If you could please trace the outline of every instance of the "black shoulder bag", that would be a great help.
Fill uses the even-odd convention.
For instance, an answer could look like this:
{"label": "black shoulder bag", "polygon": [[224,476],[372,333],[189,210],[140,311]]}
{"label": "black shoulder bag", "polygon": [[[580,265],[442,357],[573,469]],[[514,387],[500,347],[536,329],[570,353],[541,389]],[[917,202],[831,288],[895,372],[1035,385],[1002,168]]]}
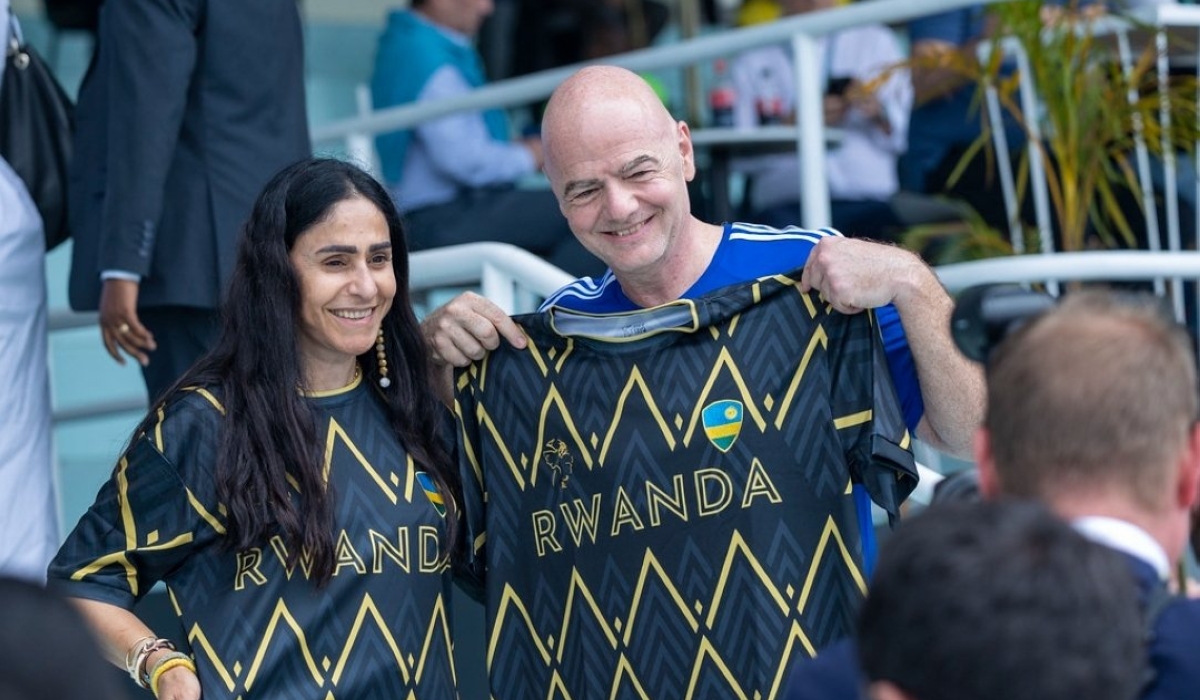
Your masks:
{"label": "black shoulder bag", "polygon": [[5,68],[0,86],[0,154],[24,182],[43,219],[46,250],[51,250],[68,238],[67,205],[68,168],[72,149],[74,108],[70,99],[41,57],[27,44],[20,40],[14,22],[5,41]]}

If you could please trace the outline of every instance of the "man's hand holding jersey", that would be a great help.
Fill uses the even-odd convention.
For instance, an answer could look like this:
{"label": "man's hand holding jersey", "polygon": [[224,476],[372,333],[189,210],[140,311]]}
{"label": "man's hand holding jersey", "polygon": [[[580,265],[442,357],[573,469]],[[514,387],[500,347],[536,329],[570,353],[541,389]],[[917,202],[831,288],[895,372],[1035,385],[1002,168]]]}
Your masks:
{"label": "man's hand holding jersey", "polygon": [[518,349],[526,348],[526,338],[520,327],[497,305],[476,293],[467,291],[426,315],[421,324],[421,332],[433,363],[435,388],[444,402],[451,406],[453,401],[453,368],[467,366],[472,362],[484,358],[488,352],[498,348],[502,338]]}

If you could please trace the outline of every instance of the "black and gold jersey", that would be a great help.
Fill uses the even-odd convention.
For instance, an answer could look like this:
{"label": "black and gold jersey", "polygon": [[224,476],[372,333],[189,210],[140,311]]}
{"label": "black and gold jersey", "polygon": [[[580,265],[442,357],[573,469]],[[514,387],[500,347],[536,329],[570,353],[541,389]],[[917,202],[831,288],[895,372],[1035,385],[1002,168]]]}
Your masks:
{"label": "black and gold jersey", "polygon": [[556,308],[518,318],[530,341],[524,352],[504,347],[456,375],[456,407],[461,427],[459,449],[474,548],[486,576],[489,680],[495,700],[534,698],[776,698],[790,662],[847,633],[866,585],[859,542],[860,515],[851,485],[869,492],[892,512],[916,481],[907,435],[872,314],[841,315],[798,288],[799,270],[638,312],[592,315]]}
{"label": "black and gold jersey", "polygon": [[360,381],[345,390],[310,397],[324,449],[324,461],[335,502],[336,571],[330,584],[320,589],[310,580],[311,562],[302,556],[294,566],[280,537],[240,552],[221,546],[227,523],[224,506],[217,501],[214,472],[222,422],[237,419],[226,415],[218,396],[199,388],[169,406],[149,432],[135,440],[50,567],[50,584],[63,594],[104,601],[128,609],[158,581],[164,582],[197,665],[204,697],[283,700],[440,699],[456,697],[448,621],[448,572],[442,544],[445,523],[424,487],[431,483],[401,448],[374,388]]}

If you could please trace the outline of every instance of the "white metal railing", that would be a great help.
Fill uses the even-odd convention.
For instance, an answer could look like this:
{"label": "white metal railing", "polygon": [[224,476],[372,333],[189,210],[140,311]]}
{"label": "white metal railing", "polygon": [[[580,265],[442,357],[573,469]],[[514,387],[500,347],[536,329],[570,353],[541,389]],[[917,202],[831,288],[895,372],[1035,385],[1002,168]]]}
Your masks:
{"label": "white metal railing", "polygon": [[[504,243],[475,243],[413,253],[410,260],[410,290],[417,296],[434,289],[458,286],[478,287],[480,293],[508,311],[515,313],[535,310],[537,302],[571,280],[571,276],[521,248]],[[1148,281],[1167,277],[1200,280],[1200,252],[1090,251],[1045,256],[1038,254],[1010,256],[945,265],[934,268],[943,284],[953,293],[971,285],[988,282],[1030,283],[1050,280],[1071,281]],[[125,398],[55,411],[55,422],[95,417],[144,408],[144,399]],[[96,314],[56,311],[50,315],[49,330],[54,332],[96,325]]]}
{"label": "white metal railing", "polygon": [[[460,286],[478,287],[480,293],[511,313],[533,311],[539,301],[573,279],[568,274],[519,247],[501,243],[475,243],[413,253],[410,259],[410,289],[416,298],[431,290]],[[953,264],[934,268],[941,280],[952,292],[983,282],[1029,283],[1049,280],[1108,281],[1134,281],[1176,277],[1200,281],[1200,252],[1097,251],[1051,255],[1020,255]],[[54,423],[146,410],[145,396],[132,396],[54,411]],[[921,484],[909,499],[919,505],[927,505],[946,468],[941,454],[918,442],[914,444]],[[51,332],[96,325],[95,313],[77,314],[67,312],[51,314]],[[886,513],[875,507],[872,518],[878,524],[886,523]]]}
{"label": "white metal railing", "polygon": [[[604,59],[604,63],[621,66],[638,72],[684,67],[737,53],[766,44],[792,42],[795,58],[798,132],[797,151],[800,163],[802,222],[813,229],[827,224],[829,217],[829,193],[824,171],[825,151],[822,104],[822,78],[816,40],[827,33],[871,23],[899,23],[918,17],[979,4],[978,0],[870,0],[784,18],[777,21],[683,41],[666,46],[640,50]],[[370,142],[374,135],[409,128],[434,118],[460,111],[518,107],[545,98],[565,79],[583,64],[558,68],[494,83],[454,97],[387,108],[314,128],[311,136],[315,144],[341,141],[351,156],[361,163],[371,163]]]}
{"label": "white metal railing", "polygon": [[[1096,37],[1113,37],[1122,70],[1127,77],[1132,75],[1134,60],[1133,44],[1137,42],[1141,50],[1153,45],[1156,54],[1155,71],[1160,96],[1159,115],[1161,164],[1164,181],[1161,190],[1165,212],[1166,244],[1164,248],[1157,212],[1156,195],[1144,125],[1139,114],[1133,114],[1134,155],[1145,220],[1147,246],[1150,251],[1182,251],[1176,155],[1170,140],[1170,118],[1169,101],[1166,97],[1170,55],[1183,60],[1200,71],[1200,45],[1196,41],[1195,29],[1200,28],[1200,7],[1169,4],[1157,4],[1099,18],[1086,30]],[[1014,37],[1007,37],[995,43],[1003,55],[1015,62],[1019,82],[1019,106],[1025,117],[1027,158],[1036,225],[1043,255],[1055,254],[1047,177],[1038,144],[1042,141],[1041,120],[1032,116],[1041,113],[1038,89],[1034,82],[1027,51]],[[1023,252],[1023,233],[1008,155],[1008,146],[1004,128],[992,131],[999,162],[1002,188],[1006,201],[1011,243],[1017,252]],[[1170,299],[1176,316],[1183,320],[1185,305],[1181,278],[1172,277]],[[990,84],[985,94],[989,117],[995,125],[1001,123],[1001,108],[996,87]],[[995,47],[992,42],[982,42],[977,49],[983,63]],[[1137,87],[1129,84],[1125,98],[1132,104],[1138,99]],[[1166,285],[1163,276],[1153,279],[1156,292],[1163,294]],[[1192,195],[1200,202],[1200,179],[1196,179]],[[1196,208],[1195,226],[1200,237],[1200,208]],[[1056,282],[1052,280],[1047,289],[1056,294]],[[1168,36],[1175,33],[1175,42],[1168,43]],[[1200,148],[1195,156],[1200,165]]]}
{"label": "white metal railing", "polygon": [[1105,251],[1061,252],[1052,255],[1032,254],[1000,257],[940,266],[935,268],[940,280],[953,293],[971,285],[985,283],[1028,283],[1054,281],[1106,281],[1115,282],[1138,281],[1153,281],[1165,278],[1180,278],[1192,281],[1200,280],[1200,251],[1135,251],[1109,250]]}
{"label": "white metal railing", "polygon": [[535,310],[542,299],[572,281],[574,277],[526,250],[510,244],[493,242],[483,242],[452,246],[413,253],[410,264],[410,289],[415,293],[434,289],[464,285],[480,286],[480,293],[509,313],[518,313]]}
{"label": "white metal railing", "polygon": [[[572,280],[572,276],[523,249],[505,243],[475,243],[412,253],[410,257],[410,290],[416,298],[431,290],[457,286],[477,287],[480,293],[511,314],[536,310],[539,301]],[[53,414],[54,424],[146,410],[146,399],[139,386],[129,396],[64,408],[55,408]],[[50,316],[48,323],[50,333],[97,326],[96,312],[79,313],[56,309]]]}

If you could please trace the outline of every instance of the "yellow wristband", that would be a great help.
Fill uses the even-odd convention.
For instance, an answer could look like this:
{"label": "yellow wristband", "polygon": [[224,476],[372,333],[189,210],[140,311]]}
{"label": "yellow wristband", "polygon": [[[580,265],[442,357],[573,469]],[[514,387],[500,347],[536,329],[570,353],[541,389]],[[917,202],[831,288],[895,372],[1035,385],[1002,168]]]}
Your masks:
{"label": "yellow wristband", "polygon": [[150,675],[150,679],[149,686],[156,699],[159,693],[158,688],[158,683],[162,675],[167,671],[177,667],[185,667],[193,673],[196,673],[196,668],[192,660],[183,653],[167,655],[156,664]]}

